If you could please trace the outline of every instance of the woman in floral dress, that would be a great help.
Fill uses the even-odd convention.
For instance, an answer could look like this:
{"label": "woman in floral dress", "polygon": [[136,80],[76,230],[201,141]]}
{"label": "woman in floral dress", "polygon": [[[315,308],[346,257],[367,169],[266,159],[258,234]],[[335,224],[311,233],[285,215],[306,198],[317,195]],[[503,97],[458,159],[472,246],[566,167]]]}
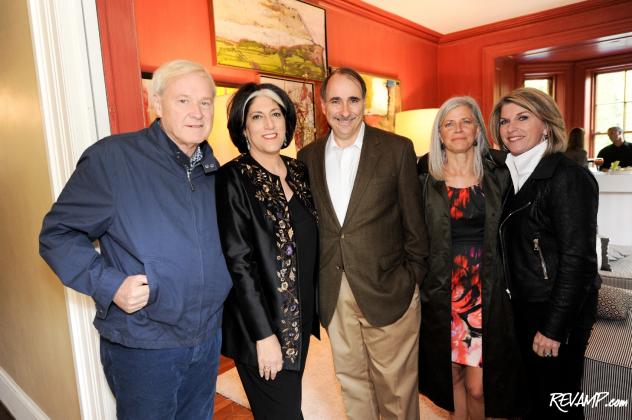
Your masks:
{"label": "woman in floral dress", "polygon": [[468,97],[454,97],[443,104],[435,120],[428,161],[429,174],[421,174],[424,202],[424,215],[429,235],[430,251],[429,272],[420,289],[422,316],[419,370],[420,391],[441,407],[450,411],[453,419],[482,419],[486,417],[506,418],[521,415],[523,405],[520,399],[520,361],[512,323],[511,306],[502,274],[502,264],[497,251],[497,233],[503,196],[509,185],[509,175],[498,152],[489,150],[483,119],[475,101]]}

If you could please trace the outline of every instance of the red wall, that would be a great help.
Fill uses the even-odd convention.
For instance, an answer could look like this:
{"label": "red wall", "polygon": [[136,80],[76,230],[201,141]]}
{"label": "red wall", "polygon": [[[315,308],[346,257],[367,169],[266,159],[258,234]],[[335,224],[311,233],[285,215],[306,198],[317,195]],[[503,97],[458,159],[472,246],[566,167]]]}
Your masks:
{"label": "red wall", "polygon": [[[355,1],[330,1],[312,1],[326,9],[328,59],[330,66],[350,66],[367,73],[397,78],[401,81],[403,109],[410,109],[434,106],[436,101],[436,62],[438,34],[392,16],[376,16],[373,8]],[[185,58],[200,62],[207,66],[216,79],[223,82],[241,83],[258,78],[254,71],[214,65],[211,0],[163,0],[157,8],[155,0],[135,0],[136,25],[140,63],[143,71],[152,71],[163,62],[177,58]],[[383,21],[375,21],[376,17]]]}
{"label": "red wall", "polygon": [[[511,56],[533,49],[577,43],[609,35],[632,31],[632,2],[628,0],[591,0],[540,13],[480,27],[444,36],[355,0],[315,0],[310,2],[327,9],[327,39],[329,66],[351,66],[363,72],[398,78],[401,82],[403,109],[435,107],[451,96],[469,94],[480,102],[485,116],[489,114],[495,98],[521,83]],[[219,82],[239,84],[259,78],[254,71],[213,65],[212,0],[162,0],[158,3],[153,0],[96,0],[99,8],[100,31],[104,50],[104,64],[112,132],[135,130],[143,126],[142,103],[139,75],[140,71],[152,71],[163,62],[177,58],[186,58],[204,63]],[[559,92],[569,125],[580,125],[587,120],[583,95],[573,95],[584,81],[566,71],[564,86],[576,86]]]}
{"label": "red wall", "polygon": [[[496,59],[540,48],[577,43],[585,40],[632,31],[632,3],[628,0],[592,0],[528,16],[496,23],[448,35],[441,37],[438,52],[438,83],[437,100],[441,102],[452,96],[467,94],[472,96],[480,102],[484,115],[489,115],[494,101],[494,91],[499,92],[498,84],[504,84],[507,80],[497,80]],[[581,116],[566,114],[573,121],[583,120]]]}

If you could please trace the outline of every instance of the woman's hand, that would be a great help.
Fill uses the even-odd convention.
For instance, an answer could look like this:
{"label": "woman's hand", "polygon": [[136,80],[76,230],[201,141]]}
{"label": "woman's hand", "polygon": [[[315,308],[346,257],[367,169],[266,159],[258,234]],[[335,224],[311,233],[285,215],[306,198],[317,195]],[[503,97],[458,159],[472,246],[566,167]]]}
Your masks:
{"label": "woman's hand", "polygon": [[541,357],[557,357],[560,345],[560,342],[550,339],[543,335],[539,332],[537,332],[534,338],[533,345],[533,351]]}
{"label": "woman's hand", "polygon": [[260,376],[265,377],[266,381],[270,379],[274,380],[278,372],[282,370],[283,365],[281,347],[276,335],[274,334],[256,342],[256,346],[259,372]]}

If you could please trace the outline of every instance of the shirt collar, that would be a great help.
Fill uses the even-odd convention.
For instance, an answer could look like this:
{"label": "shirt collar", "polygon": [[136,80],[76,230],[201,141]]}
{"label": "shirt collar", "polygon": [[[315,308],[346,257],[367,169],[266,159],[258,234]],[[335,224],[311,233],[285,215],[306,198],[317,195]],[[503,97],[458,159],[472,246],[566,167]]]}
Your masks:
{"label": "shirt collar", "polygon": [[542,158],[547,147],[549,141],[543,141],[531,149],[517,156],[511,154],[507,155],[506,164],[510,172],[510,173],[514,187],[514,192],[517,193],[524,184],[536,167]]}
{"label": "shirt collar", "polygon": [[162,128],[160,119],[158,117],[152,125],[152,128],[157,129],[159,138],[161,138],[161,142],[166,145],[167,149],[171,152],[172,155],[180,165],[184,165],[190,168],[194,168],[199,164],[201,164],[205,173],[210,173],[215,171],[220,167],[219,163],[215,157],[212,149],[208,141],[202,141],[195,150],[191,157],[188,156],[180,150],[178,146],[169,138]]}
{"label": "shirt collar", "polygon": [[[347,147],[353,147],[361,150],[362,148],[364,136],[365,128],[365,124],[363,121],[353,144]],[[334,139],[334,134],[332,129],[328,138],[327,144],[326,146],[328,150],[345,150],[338,146]]]}

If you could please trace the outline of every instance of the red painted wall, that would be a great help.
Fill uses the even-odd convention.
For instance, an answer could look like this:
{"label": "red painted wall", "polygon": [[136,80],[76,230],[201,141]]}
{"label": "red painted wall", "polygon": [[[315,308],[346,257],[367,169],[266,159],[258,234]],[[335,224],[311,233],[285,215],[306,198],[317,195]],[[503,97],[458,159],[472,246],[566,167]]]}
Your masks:
{"label": "red painted wall", "polygon": [[[329,66],[350,66],[364,72],[398,78],[401,82],[403,109],[430,107],[436,105],[437,59],[437,47],[438,35],[413,24],[391,16],[376,16],[384,22],[375,21],[371,6],[364,5],[360,6],[358,1],[312,1],[326,9],[327,40]],[[135,17],[141,68],[145,71],[152,71],[163,62],[177,58],[185,58],[200,62],[207,66],[217,80],[230,83],[241,83],[258,78],[254,71],[214,65],[211,7],[212,1],[204,0],[162,0],[158,8],[154,0],[135,0]]]}
{"label": "red painted wall", "polygon": [[[505,83],[506,78],[497,81],[496,59],[535,49],[575,43],[609,35],[632,31],[632,3],[628,0],[593,0],[548,11],[535,15],[492,24],[441,37],[438,50],[438,83],[437,100],[441,102],[452,96],[467,94],[473,96],[481,104],[484,115],[489,115],[494,101],[494,91],[499,92],[498,85]],[[582,120],[583,116],[567,114],[574,121]]]}

